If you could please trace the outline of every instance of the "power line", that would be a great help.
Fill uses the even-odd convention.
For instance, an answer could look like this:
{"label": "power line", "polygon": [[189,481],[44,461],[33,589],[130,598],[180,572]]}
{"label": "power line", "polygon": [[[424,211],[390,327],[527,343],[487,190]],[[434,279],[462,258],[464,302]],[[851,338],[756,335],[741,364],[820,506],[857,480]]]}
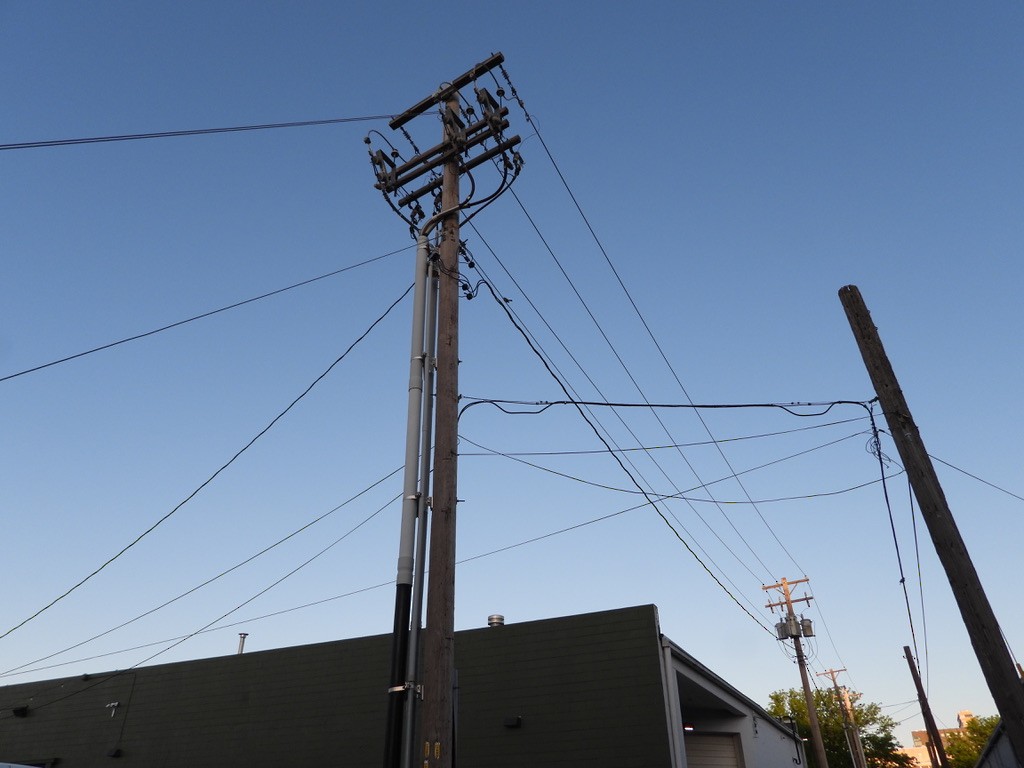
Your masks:
{"label": "power line", "polygon": [[[542,401],[535,401],[489,398],[475,398],[464,395],[463,399],[471,400],[460,411],[464,412],[469,408],[480,404],[492,405],[509,414],[534,415],[555,406],[578,406],[619,408],[717,410],[740,409],[778,409],[798,417],[809,418],[825,415],[839,405],[856,405],[866,409],[872,401],[843,400],[772,403],[685,403],[618,402],[574,400]],[[509,411],[501,407],[503,405],[535,406],[537,411],[521,412]],[[825,409],[811,413],[802,413],[794,409],[811,407]],[[712,439],[712,443],[720,442]]]}
{"label": "power line", "polygon": [[198,129],[101,136],[0,144],[0,150],[17,150],[116,142],[175,137],[215,134],[313,126],[387,120],[394,115],[373,115],[366,116],[274,123]]}
{"label": "power line", "polygon": [[[677,447],[699,447],[711,445],[715,442],[737,442],[792,434],[860,421],[867,418],[867,416],[840,420],[788,430],[784,430],[723,438],[716,440],[699,441],[675,444],[643,446],[617,449],[623,453],[673,449]],[[521,451],[505,452],[500,455],[511,457],[528,456],[566,456],[604,454],[606,451],[599,449],[581,449],[579,450],[553,451]],[[459,452],[463,456],[483,455],[469,452]],[[855,434],[865,434],[863,431]],[[487,455],[494,453],[489,451]]]}
{"label": "power line", "polygon": [[928,456],[944,465],[961,473],[986,485],[1019,500],[1024,501],[1024,497],[1003,488],[979,477],[967,471],[937,457],[929,453]]}
{"label": "power line", "polygon": [[[523,336],[532,350],[565,393],[577,393],[552,358],[543,349],[541,344],[519,319],[517,314],[507,300],[502,306],[513,325]],[[638,488],[643,491],[636,479],[625,467],[623,461],[629,465],[640,479],[650,487],[649,482],[629,456],[618,444],[612,434],[601,422],[594,410],[585,405],[577,409],[608,451],[610,443],[621,453],[612,455]],[[606,403],[609,401],[600,388],[529,297],[483,236],[473,227],[489,251],[522,294],[528,303],[590,384]],[[714,565],[733,589],[741,595],[755,611],[760,610],[742,592],[707,552],[670,507],[666,510],[708,561]],[[721,537],[692,503],[684,499],[696,518],[700,520],[725,549],[753,578],[758,579],[750,568]],[[483,282],[494,297],[493,286],[483,267],[473,259],[467,256],[467,262],[483,276]],[[640,440],[619,412],[612,408],[612,412],[637,443],[641,444]],[[649,452],[646,453],[678,492],[677,487]],[[661,510],[655,505],[655,509],[675,535],[679,535],[665,517]],[[726,589],[727,594],[735,601],[735,597]],[[694,554],[699,563],[704,564],[700,558]],[[604,431],[603,437],[597,427]],[[718,584],[722,583],[712,574]],[[557,264],[557,258],[551,253]]]}
{"label": "power line", "polygon": [[[510,89],[512,98],[516,100],[522,110],[527,121],[534,129],[539,141],[573,203],[610,269],[615,277],[644,328],[687,400],[692,403],[692,399],[675,370],[646,320],[614,265],[600,239],[581,206],[544,139],[539,128],[526,109],[525,104],[519,95],[505,68],[501,66],[500,71]],[[800,571],[799,565],[766,519],[757,508],[755,503],[754,508],[763,523],[782,550]],[[733,524],[722,508],[718,509],[726,519],[743,542],[755,557],[767,571],[767,568]],[[735,476],[735,471],[720,444],[715,443],[718,452],[728,468]],[[710,439],[715,439],[701,412],[694,412]],[[639,386],[613,348],[613,352],[640,394],[646,398]],[[679,454],[700,483],[701,478],[680,449]],[[751,501],[749,493],[740,479],[736,476],[736,482]],[[653,413],[656,419],[668,435],[668,430],[657,413]],[[522,208],[521,203],[513,190],[513,196]],[[598,327],[604,337],[604,332]],[[497,81],[492,72],[492,77]],[[570,280],[570,285],[575,289]],[[591,310],[587,309],[588,315]],[[608,341],[606,335],[604,340]]]}
{"label": "power line", "polygon": [[0,677],[7,676],[11,674],[28,674],[121,654],[185,639],[189,637],[239,626],[320,605],[337,600],[374,590],[393,585],[393,579],[383,582],[319,600],[257,616],[244,619],[218,626],[214,626],[194,632],[189,635],[181,635],[138,645],[44,666],[13,673],[2,673]]}
{"label": "power line", "polygon": [[50,659],[80,647],[130,625],[194,593],[255,560],[332,515],[400,472],[403,467],[398,467],[326,512],[318,516],[252,555],[157,606],[119,624],[79,642],[20,665],[0,672],[0,677],[9,676],[24,668]]}
{"label": "power line", "polygon": [[[218,626],[208,626],[190,634],[177,636],[91,656],[18,672],[1,673],[0,677],[16,674],[27,674],[68,665],[116,655],[168,643],[184,641],[196,635],[235,627],[317,606],[348,597],[393,585],[393,580],[382,582],[318,600]],[[518,542],[464,558],[457,561],[457,565],[461,565],[502,553],[567,533],[650,506],[646,501],[629,507]]]}
{"label": "power line", "polygon": [[[903,592],[909,626],[915,657],[919,656],[915,628],[899,542],[896,530],[894,517],[887,486],[885,468],[886,457],[881,449],[880,434],[875,421],[873,407],[869,412],[873,435],[869,450],[877,457],[882,481],[883,496],[888,513],[900,578],[899,582]],[[915,550],[916,546],[916,528],[915,530]]]}
{"label": "power line", "polygon": [[[606,402],[610,401],[597,383],[551,325],[537,306],[502,261],[493,248],[474,225],[469,224],[545,326],[591,386]],[[505,309],[533,349],[538,355],[563,389],[578,396],[578,392],[551,356],[506,300]],[[605,446],[612,445],[621,453],[622,458],[643,482],[650,486],[651,484],[594,411],[586,406],[582,406],[592,426],[600,427],[606,439]],[[637,444],[642,444],[638,437],[622,416],[613,407],[612,412]],[[491,288],[493,283],[480,263],[473,258],[469,260],[469,265],[479,273]],[[690,505],[692,512],[721,541],[717,534],[696,508]],[[749,567],[723,542],[726,549],[749,573]],[[649,452],[645,452],[671,483],[671,480]],[[686,528],[670,509],[670,513],[682,529]],[[557,264],[557,258],[548,245],[548,249]],[[546,245],[542,234],[537,230],[538,234]]]}
{"label": "power line", "polygon": [[[262,589],[199,629],[171,640],[148,644],[138,647],[148,647],[170,641],[168,646],[123,670],[119,670],[111,676],[117,676],[129,672],[178,646],[195,636],[211,629],[214,625],[265,594],[320,557],[378,515],[400,496],[400,494],[388,501],[341,536],[315,554]],[[35,709],[40,709],[84,692],[94,686],[87,687],[50,701],[35,705]]]}
{"label": "power line", "polygon": [[178,511],[208,485],[265,434],[299,402],[347,356],[411,291],[414,286],[410,285],[370,326],[297,397],[244,446],[177,505],[121,549],[86,576],[50,602],[0,635],[0,639],[6,637],[58,603],[87,582],[128,551]]}
{"label": "power line", "polygon": [[389,257],[413,248],[416,245],[410,245],[312,278],[222,307],[212,310],[148,331],[124,338],[17,372],[0,377],[0,383],[32,373],[130,342],[158,334],[171,329],[264,299],[335,276]]}
{"label": "power line", "polygon": [[[744,613],[769,634],[775,634],[741,603],[737,597],[730,592],[718,577],[671,524],[656,502],[628,470],[622,460],[613,450],[582,409],[582,404],[567,400],[567,404],[573,404],[581,416],[604,445],[607,451],[645,497],[647,504],[651,506],[666,525],[701,566]],[[509,320],[523,337],[534,352],[540,359],[545,368],[568,396],[568,391],[551,369],[547,362],[533,346],[525,332],[516,322],[506,304],[500,298],[487,281],[483,282],[494,300],[505,312]]]}
{"label": "power line", "polygon": [[[460,434],[460,439],[483,450],[487,454],[468,454],[460,452],[460,456],[473,455],[497,455],[535,469],[585,485],[619,493],[638,494],[643,492],[588,480],[525,460],[512,453],[508,453],[489,448]],[[757,503],[767,504],[843,495],[881,482],[881,479],[874,479],[852,486],[837,490],[758,500],[726,500],[718,499],[718,503],[733,505],[747,505]],[[696,503],[715,503],[715,500],[684,495],[705,487],[715,485],[733,479],[734,475],[730,475],[706,482],[703,486],[698,486],[673,493],[651,492],[661,500],[681,500]],[[821,445],[769,461],[760,465],[741,470],[737,474],[743,475],[799,457],[815,451],[830,447],[863,434],[859,432]],[[886,476],[891,478],[903,473],[902,471]]]}

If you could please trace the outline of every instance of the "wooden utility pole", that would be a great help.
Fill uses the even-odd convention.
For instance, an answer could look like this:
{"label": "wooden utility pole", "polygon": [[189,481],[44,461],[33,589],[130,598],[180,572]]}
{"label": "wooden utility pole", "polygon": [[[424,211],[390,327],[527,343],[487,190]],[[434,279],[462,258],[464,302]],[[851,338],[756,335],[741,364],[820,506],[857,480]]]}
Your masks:
{"label": "wooden utility pole", "polygon": [[[443,129],[442,142],[429,149],[403,162],[399,150],[385,139],[389,151],[372,149],[373,139],[366,138],[379,189],[416,236],[425,262],[429,237],[436,236],[437,252],[429,258],[438,281],[436,338],[426,338],[426,349],[436,349],[436,376],[411,364],[405,488],[396,605],[384,768],[413,768],[452,768],[454,753],[454,632],[455,532],[457,493],[458,323],[460,291],[460,216],[470,199],[460,199],[459,176],[491,161],[502,171],[498,189],[475,206],[495,200],[519,175],[523,159],[512,149],[521,142],[520,136],[504,137],[509,109],[476,82],[505,59],[497,52],[388,122],[391,129],[401,129],[418,116],[439,106]],[[425,495],[429,424],[422,429],[423,447],[416,456],[415,426],[416,390],[435,380],[436,390],[432,409],[429,391],[424,392],[423,412],[434,416],[434,491],[430,506],[429,581],[426,625],[423,632],[422,685],[415,679],[418,669],[419,607],[424,571],[420,542],[425,530]],[[481,114],[462,99],[461,90],[471,84]],[[434,196],[435,214],[428,218],[418,201],[426,195]],[[417,710],[422,738],[413,744]],[[410,184],[430,174],[417,190],[407,191]],[[431,334],[433,311],[428,311],[426,336]],[[417,487],[415,480],[417,460],[423,474]],[[424,351],[421,362],[426,366],[433,353]],[[416,696],[422,691],[422,707],[417,707]],[[414,325],[413,340],[420,337]],[[426,273],[417,269],[418,279]]]}
{"label": "wooden utility pole", "polygon": [[944,568],[989,689],[1001,717],[1003,727],[1019,763],[1024,763],[1024,687],[1017,675],[997,621],[961,535],[956,525],[931,461],[858,287],[849,285],[840,289],[839,296],[886,418],[891,436],[897,448],[940,560]]}
{"label": "wooden utility pole", "polygon": [[[828,764],[807,669],[801,641],[801,633],[799,629],[787,632],[787,637],[793,641],[807,708],[815,759],[818,768],[828,768]],[[790,581],[783,578],[776,585],[762,586],[764,590],[779,589],[783,594],[783,601],[766,604],[767,608],[786,607],[787,626],[799,627],[793,607],[793,602],[810,601],[810,597],[792,599],[790,587],[796,584],[808,582],[807,578]]]}
{"label": "wooden utility pole", "polygon": [[[424,768],[451,768],[453,747],[454,610],[457,483],[458,327],[460,289],[459,270],[459,166],[457,154],[443,168],[441,211],[445,216],[441,221],[437,364],[436,377],[434,483],[429,555],[430,575],[427,592],[426,626],[424,633],[424,670],[421,730],[424,747]],[[451,119],[445,119],[445,143],[454,142],[456,128]],[[456,95],[447,104],[446,115],[458,115],[459,103]]]}
{"label": "wooden utility pole", "polygon": [[939,731],[937,727],[913,656],[909,646],[904,646],[905,657],[909,665],[912,677],[914,681],[922,713],[929,739],[928,751],[932,764],[935,768],[949,768],[949,763],[944,748]]}
{"label": "wooden utility pole", "polygon": [[839,673],[847,671],[843,668],[838,670],[830,669],[817,675],[830,677],[837,696],[837,700],[842,710],[845,730],[854,768],[867,768],[867,765],[852,703],[847,688],[839,686],[836,678]]}

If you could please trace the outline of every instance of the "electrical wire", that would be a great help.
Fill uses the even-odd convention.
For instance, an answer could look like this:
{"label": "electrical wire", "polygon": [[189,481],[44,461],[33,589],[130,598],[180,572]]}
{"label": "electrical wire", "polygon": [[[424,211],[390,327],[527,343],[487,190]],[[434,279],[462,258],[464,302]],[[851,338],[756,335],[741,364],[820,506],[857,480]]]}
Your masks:
{"label": "electrical wire", "polygon": [[[469,225],[481,240],[492,256],[519,291],[529,305],[569,358],[588,382],[601,397],[607,398],[594,380],[551,325],[514,276],[505,265],[489,243],[474,225]],[[568,377],[560,368],[536,336],[529,329],[527,325],[511,306],[506,309],[514,318],[541,356],[556,373],[561,381],[573,394],[577,394]],[[596,413],[584,406],[592,421],[600,427],[608,441],[623,453],[624,459],[644,482],[648,482],[639,469],[625,453],[612,434],[601,422]],[[494,284],[478,261],[472,261],[473,266],[492,287]],[[620,414],[615,413],[613,408],[613,412],[623,426],[636,440],[640,442]]]}
{"label": "electrical wire", "polygon": [[83,357],[88,355],[151,336],[255,302],[332,277],[395,255],[411,249],[414,245],[404,247],[303,281],[209,311],[151,330],[108,343],[71,355],[0,377],[0,383]]}
{"label": "electrical wire", "polygon": [[[579,370],[599,395],[608,403],[608,398],[557,333],[502,261],[493,248],[475,226],[471,226],[493,257]],[[513,320],[513,325],[518,324],[518,329],[549,370],[557,372],[556,379],[562,389],[576,393],[574,388],[536,337],[520,319],[508,299],[504,299],[504,310]],[[595,411],[583,405],[592,428],[598,427],[603,431],[606,447],[610,444],[620,451],[622,459],[631,467],[633,471],[649,488],[651,484],[603,424]],[[743,597],[755,612],[760,610],[733,582],[700,544],[670,507],[667,512],[692,541],[707,561],[714,565],[733,589]],[[722,545],[729,555],[757,581],[758,577],[725,541],[695,506],[687,501],[688,506],[694,515]],[[493,283],[480,263],[467,256],[468,263],[482,275],[493,295]],[[626,430],[638,444],[642,443],[622,415],[613,408],[612,412]],[[678,488],[659,465],[658,467],[674,488]]]}
{"label": "electrical wire", "polygon": [[[486,239],[472,223],[472,229],[545,326],[596,392],[608,402],[608,398],[547,320]],[[509,304],[510,300],[505,299],[505,311],[519,322],[520,330],[535,347],[534,351],[557,373],[564,386],[575,393],[571,384],[537,338],[520,319],[514,309]],[[687,502],[692,512],[722,545],[729,554],[757,581],[758,578],[743,559],[738,556],[694,505]],[[602,429],[609,443],[615,445],[617,450],[622,450],[610,432],[604,427],[595,411],[586,406],[583,406],[593,423]],[[676,522],[690,537],[709,561],[724,574],[724,570],[713,561],[707,554],[670,508],[668,512]],[[639,439],[620,414],[613,407],[612,412],[637,443],[641,444]],[[645,483],[650,484],[636,465],[625,452],[621,456]],[[476,261],[475,268],[489,284],[489,289],[493,289],[493,283],[480,264]],[[755,612],[761,609],[748,600]],[[663,468],[657,466],[674,487]],[[725,577],[729,584],[736,588],[732,581]],[[469,266],[474,267],[472,260]],[[735,589],[742,595],[741,590]]]}
{"label": "electrical wire", "polygon": [[[738,442],[792,434],[860,421],[868,418],[865,416],[828,422],[824,424],[801,427],[793,429],[739,436],[718,439],[722,442]],[[530,456],[576,456],[600,454],[606,453],[601,449],[582,449],[580,450],[554,451],[529,451],[505,452],[500,455],[511,457]],[[711,445],[714,441],[709,440],[667,445],[655,445],[616,449],[624,453],[673,449],[677,447],[701,447]],[[460,452],[461,456],[486,455],[468,452]],[[854,435],[866,434],[859,432]],[[490,450],[487,455],[491,455]]]}
{"label": "electrical wire", "polygon": [[[655,501],[628,470],[619,455],[614,452],[609,444],[590,420],[580,405],[574,404],[578,412],[606,448],[609,454],[643,494],[647,502],[698,563],[718,585],[749,618],[770,634],[775,634],[741,603],[702,559],[672,525]],[[496,304],[503,309],[510,321],[541,361],[544,367],[568,397],[569,392],[548,365],[546,361],[532,345],[528,336],[516,322],[508,308],[488,282],[484,282]]]}
{"label": "electrical wire", "polygon": [[376,517],[385,509],[401,497],[401,491],[382,505],[352,528],[310,557],[262,589],[258,591],[215,619],[202,626],[199,630],[194,631],[176,641],[169,646],[133,665],[132,668],[142,665],[185,642],[204,630],[208,629],[270,591],[301,570],[325,554]]}
{"label": "electrical wire", "polygon": [[[543,346],[520,319],[506,298],[504,306],[506,314],[513,320],[513,324],[526,338],[528,343],[546,366],[549,372],[555,371],[554,377],[563,391],[572,391],[575,395],[575,390],[550,356],[543,350]],[[474,226],[474,230],[508,276],[583,375],[599,394],[607,400],[600,388],[572,353],[500,259],[490,245]],[[649,482],[615,440],[611,433],[604,427],[597,415],[592,409],[583,405],[592,429],[601,428],[607,441],[603,441],[606,448],[611,444],[621,453],[621,457],[649,487]],[[731,587],[745,599],[754,611],[759,610],[734,583],[700,544],[670,507],[668,513],[691,540],[707,561],[716,567]],[[729,546],[691,503],[686,502],[695,516],[702,522],[732,557],[756,579],[757,578],[746,564]],[[493,286],[483,267],[471,257],[467,256],[468,263],[479,272],[493,295]],[[619,413],[612,411],[631,436],[639,443],[639,439]]]}
{"label": "electrical wire", "polygon": [[885,456],[882,451],[879,433],[874,416],[874,411],[872,407],[869,411],[873,434],[868,451],[877,457],[882,478],[883,495],[889,518],[900,576],[900,584],[903,592],[915,658],[918,654],[917,641],[909,595],[895,523],[886,480]]}
{"label": "electrical wire", "polygon": [[415,285],[410,285],[370,326],[297,397],[245,445],[187,496],[173,508],[116,553],[87,575],[41,608],[1,634],[1,640],[25,625],[67,597],[102,571],[132,548],[178,511],[208,485],[265,434],[299,402],[345,358],[381,322],[387,317],[390,313],[412,290]]}
{"label": "electrical wire", "polygon": [[387,120],[392,119],[395,115],[374,115],[366,116],[288,122],[186,130],[114,135],[0,144],[0,151],[43,148],[164,138],[276,129]]}
{"label": "electrical wire", "polygon": [[[711,404],[589,401],[580,400],[534,401],[487,398],[478,398],[464,395],[462,399],[471,401],[461,409],[460,413],[473,406],[483,404],[496,406],[504,412],[513,415],[518,413],[501,408],[501,405],[517,405],[539,407],[541,411],[523,412],[530,416],[556,406],[577,406],[621,408],[713,410],[736,409],[780,409],[794,416],[810,418],[825,415],[838,405],[856,405],[869,410],[870,401],[837,400],[816,402],[760,403],[715,403]],[[802,413],[794,410],[801,407],[825,408],[823,410],[811,413]],[[712,439],[712,443],[719,442]]]}
{"label": "electrical wire", "polygon": [[[389,586],[393,586],[394,580],[390,580],[319,600],[257,616],[235,621],[231,623],[214,626],[194,632],[191,636],[213,632],[253,623],[262,620],[325,604],[331,602]],[[189,635],[180,635],[175,637],[167,638],[138,645],[44,666],[12,673],[10,675],[20,675],[33,673],[108,657],[169,643],[179,640],[188,639]]]}
{"label": "electrical wire", "polygon": [[[160,643],[150,643],[139,647],[148,647],[165,642],[171,642],[166,647],[125,669],[115,672],[111,677],[119,676],[129,672],[158,657],[196,636],[209,630],[216,624],[265,594],[320,557],[361,528],[402,496],[398,493],[344,534],[288,572],[218,617],[196,630],[168,641],[160,641]],[[89,690],[92,686],[87,687],[46,702],[34,704],[33,709],[41,709]],[[62,683],[57,687],[63,687]]]}
{"label": "electrical wire", "polygon": [[922,624],[922,633],[924,649],[924,686],[926,693],[930,690],[930,676],[929,649],[927,629],[927,615],[925,607],[923,576],[920,548],[920,542],[917,525],[917,517],[914,511],[914,496],[912,484],[908,475],[907,484],[908,498],[914,545],[915,561],[917,573],[919,599]]}
{"label": "electrical wire", "polygon": [[[686,399],[692,403],[692,400],[688,392],[657,339],[609,256],[604,246],[583,210],[542,135],[538,125],[529,114],[508,73],[503,66],[499,65],[501,73],[509,87],[512,97],[516,100],[523,112],[529,124],[533,127],[539,141],[563,185],[605,260],[658,352],[665,363]],[[782,550],[799,570],[802,570],[792,554],[786,547],[767,520],[754,505],[755,510],[764,525]],[[720,511],[746,546],[767,571],[771,573],[729,519],[724,510],[720,508]],[[702,414],[696,410],[696,415],[711,441],[715,439]],[[613,348],[613,352],[642,396],[646,399],[639,386]],[[720,444],[716,443],[719,454],[728,468],[732,471],[732,466]],[[680,449],[679,454],[699,482],[700,477]],[[746,495],[750,498],[748,493],[741,480],[736,478],[737,483]],[[661,422],[659,415],[654,415],[668,435],[667,427]],[[525,208],[513,191],[514,197],[526,213]],[[531,224],[537,229],[531,218]],[[603,329],[600,334],[604,336]],[[492,75],[497,83],[497,78]],[[528,212],[526,217],[530,218]],[[606,335],[604,340],[608,341]]]}
{"label": "electrical wire", "polygon": [[[474,225],[469,224],[496,261],[577,368],[588,382],[600,396],[608,400],[601,389],[544,316],[539,309],[505,265],[489,243]],[[534,350],[557,375],[557,379],[563,387],[577,395],[576,390],[551,356],[546,351],[541,343],[506,300],[506,310],[518,323],[521,333],[525,333]],[[592,422],[602,430],[608,444],[614,445],[635,474],[649,486],[649,482],[640,470],[618,443],[593,410],[588,407],[583,406]],[[474,257],[470,262],[487,283],[493,288],[493,283],[482,266]],[[613,413],[629,434],[640,444],[640,440],[619,413],[612,409]],[[711,527],[696,508],[691,507],[693,513],[717,536]],[[728,552],[749,572],[749,567],[725,544]],[[681,521],[671,513],[682,528]]]}
{"label": "electrical wire", "polygon": [[[646,401],[647,398],[639,383],[612,342],[601,324],[539,228],[536,222],[516,193],[512,190],[512,195],[573,292],[610,351],[640,396]],[[755,579],[765,582],[764,574],[770,574],[770,570],[723,509],[719,506],[718,511],[763,570],[761,578],[753,574]],[[685,454],[681,450],[677,452],[699,483],[701,476]],[[670,441],[677,443],[657,412],[652,409],[652,413]],[[652,462],[669,482],[674,482],[655,457],[650,457]],[[713,499],[713,494],[704,489],[708,496]]]}
{"label": "electrical wire", "polygon": [[931,454],[927,454],[930,458],[973,479],[1014,498],[1019,500],[1024,501],[1024,496],[1019,495],[1003,488],[979,477],[965,470],[950,463]]}
{"label": "electrical wire", "polygon": [[[393,585],[395,580],[391,579],[386,581],[352,590],[325,598],[216,626],[209,626],[191,633],[163,639],[125,648],[36,668],[2,673],[0,677],[27,674],[85,662],[164,644],[186,640],[197,635],[236,627],[322,605],[331,602]],[[457,565],[462,565],[509,551],[618,517],[649,506],[646,501],[629,507],[521,541],[457,560]],[[370,518],[359,524],[367,522]]]}
{"label": "electrical wire", "polygon": [[[169,642],[168,646],[146,657],[124,670],[120,670],[96,683],[97,685],[116,677],[127,674],[196,636],[210,631],[213,626],[223,621],[226,617],[239,610],[279,585],[313,561],[325,554],[353,534],[357,530],[369,522],[401,497],[400,493],[385,503],[368,517],[361,521],[336,540],[286,573],[280,578],[219,616],[196,631],[168,640],[159,641],[154,643],[146,643],[130,650],[158,645]],[[47,701],[33,705],[33,710],[40,710],[77,695],[96,686],[89,685],[84,688],[77,690]],[[90,657],[97,658],[103,655],[114,655],[109,653]],[[61,683],[54,687],[63,688]],[[127,651],[121,650],[114,653],[122,653]],[[62,664],[75,664],[73,661]],[[39,692],[37,697],[46,692]],[[64,665],[52,665],[55,667]],[[33,672],[39,670],[29,670]]]}
{"label": "electrical wire", "polygon": [[8,676],[30,666],[38,664],[76,649],[128,626],[196,592],[248,564],[324,520],[386,481],[402,470],[400,466],[326,512],[318,516],[252,555],[157,606],[119,624],[79,642],[20,665],[0,672],[0,677]]}
{"label": "electrical wire", "polygon": [[[483,454],[467,454],[460,451],[460,456],[473,455],[492,455],[507,458],[528,467],[585,485],[619,493],[641,495],[641,491],[614,486],[586,479],[553,469],[495,449],[489,448],[460,434],[460,439],[486,452]],[[852,486],[833,491],[827,491],[753,501],[749,500],[718,500],[719,504],[740,505],[755,503],[763,504],[805,500],[842,495],[882,482],[878,478]],[[855,433],[842,438],[752,467],[742,470],[738,474],[746,474],[832,446],[863,434]],[[672,493],[652,492],[659,500],[680,500],[696,503],[715,503],[709,499],[684,495],[699,490],[703,487],[697,486]],[[724,482],[734,478],[732,474],[709,481],[705,485],[710,486]],[[902,470],[887,477],[891,478],[903,474]]]}

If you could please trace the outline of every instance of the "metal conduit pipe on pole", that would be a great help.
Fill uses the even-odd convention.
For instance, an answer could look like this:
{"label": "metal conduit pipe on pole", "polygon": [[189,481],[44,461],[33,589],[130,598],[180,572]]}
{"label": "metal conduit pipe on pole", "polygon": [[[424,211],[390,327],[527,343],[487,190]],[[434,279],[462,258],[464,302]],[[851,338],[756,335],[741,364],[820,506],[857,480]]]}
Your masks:
{"label": "metal conduit pipe on pole", "polygon": [[431,264],[429,283],[427,290],[426,326],[426,340],[424,360],[424,397],[420,457],[420,476],[414,570],[414,581],[407,665],[407,680],[410,684],[406,692],[404,735],[402,745],[402,768],[415,768],[414,754],[419,672],[419,640],[422,621],[428,520],[428,503],[430,484],[433,431],[433,394],[436,345],[438,280],[436,272]]}
{"label": "metal conduit pipe on pole", "polygon": [[419,459],[421,416],[424,392],[424,334],[427,281],[427,237],[421,233],[417,242],[409,375],[405,459],[399,551],[397,565],[396,590],[385,749],[384,754],[384,768],[399,768],[404,705],[406,698],[406,667],[408,652],[410,613],[413,577],[415,530],[419,504],[417,485],[419,474]]}

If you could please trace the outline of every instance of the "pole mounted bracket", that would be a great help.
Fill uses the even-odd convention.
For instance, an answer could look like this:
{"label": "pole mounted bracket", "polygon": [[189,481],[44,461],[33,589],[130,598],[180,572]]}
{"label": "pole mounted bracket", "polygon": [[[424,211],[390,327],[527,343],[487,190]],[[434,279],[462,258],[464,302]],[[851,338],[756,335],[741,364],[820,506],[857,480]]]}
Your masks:
{"label": "pole mounted bracket", "polygon": [[458,150],[462,150],[466,143],[466,124],[455,110],[450,105],[446,105],[444,111],[442,120],[444,125],[448,128],[450,141],[453,147]]}
{"label": "pole mounted bracket", "polygon": [[416,697],[422,699],[422,685],[419,685],[414,682],[410,681],[401,685],[393,686],[388,688],[387,691],[388,695],[402,693],[411,690],[415,692]]}

